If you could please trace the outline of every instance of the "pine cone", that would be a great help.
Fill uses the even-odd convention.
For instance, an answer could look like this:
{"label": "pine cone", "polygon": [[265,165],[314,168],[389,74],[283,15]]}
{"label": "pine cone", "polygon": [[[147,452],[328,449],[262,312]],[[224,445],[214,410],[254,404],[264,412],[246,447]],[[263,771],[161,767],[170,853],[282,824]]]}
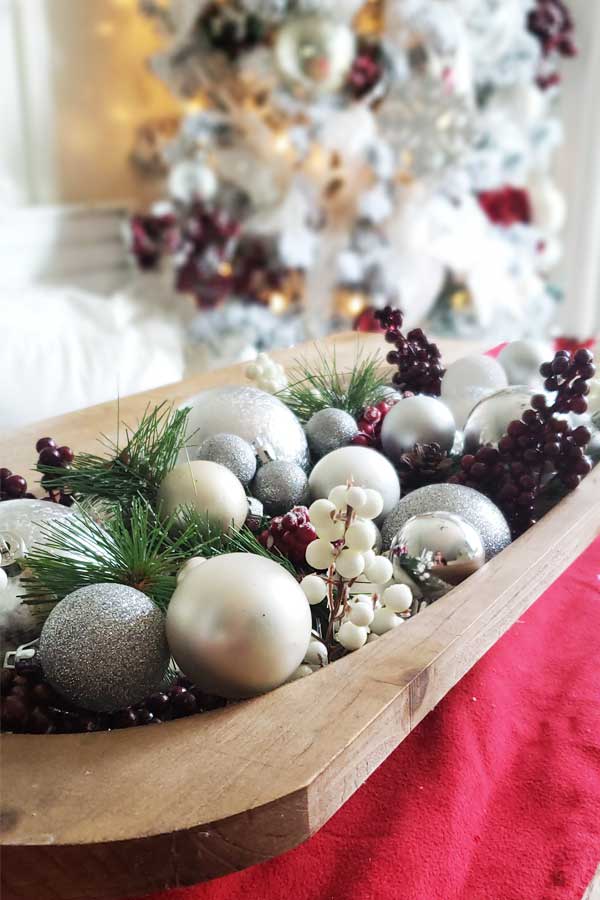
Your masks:
{"label": "pine cone", "polygon": [[436,443],[426,444],[417,443],[412,451],[403,454],[398,463],[398,470],[402,486],[403,492],[406,493],[428,484],[445,482],[454,471],[456,467],[454,459]]}

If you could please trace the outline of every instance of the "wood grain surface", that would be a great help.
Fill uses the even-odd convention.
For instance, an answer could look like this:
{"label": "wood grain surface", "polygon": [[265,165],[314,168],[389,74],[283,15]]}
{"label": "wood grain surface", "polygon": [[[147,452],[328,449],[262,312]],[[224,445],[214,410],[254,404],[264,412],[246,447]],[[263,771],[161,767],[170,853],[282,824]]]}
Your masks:
{"label": "wood grain surface", "polygon": [[[4,735],[1,740],[3,779],[1,815],[3,851],[3,900],[109,900],[216,877],[266,859],[297,845],[322,826],[448,691],[600,532],[600,466],[568,497],[530,531],[447,596],[398,629],[306,679],[285,686],[264,696],[210,713],[154,727],[86,735],[62,736]],[[0,442],[0,458],[9,464],[11,440],[15,469],[31,458],[30,445],[44,430],[78,449],[90,449],[97,428],[106,429],[115,409],[99,407],[21,432]],[[232,369],[120,403],[122,411],[140,412],[147,400],[166,396],[178,400],[208,384],[239,379],[239,372]],[[337,344],[347,353],[352,342],[345,337]]]}

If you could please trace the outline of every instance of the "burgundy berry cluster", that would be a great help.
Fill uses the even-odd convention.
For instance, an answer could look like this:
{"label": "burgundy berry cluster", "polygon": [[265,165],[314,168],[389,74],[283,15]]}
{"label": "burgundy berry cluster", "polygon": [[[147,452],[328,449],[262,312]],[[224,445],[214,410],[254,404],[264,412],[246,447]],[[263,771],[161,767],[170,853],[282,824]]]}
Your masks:
{"label": "burgundy berry cluster", "polygon": [[441,381],[445,370],[441,362],[441,354],[436,344],[429,342],[421,328],[412,329],[405,336],[402,331],[403,315],[401,311],[387,306],[375,313],[376,318],[386,330],[385,340],[396,348],[387,353],[387,362],[398,367],[391,380],[400,392],[410,392],[414,394],[427,394],[431,396],[439,396],[441,392]]}
{"label": "burgundy berry cluster", "polygon": [[[41,437],[36,444],[36,450],[38,454],[38,467],[64,469],[69,468],[74,458],[74,452],[67,446],[57,446],[57,442],[52,437]],[[65,493],[62,489],[58,490],[47,485],[53,480],[52,474],[47,473],[42,476],[41,481],[42,486],[46,488],[48,495],[42,499],[68,506],[72,505],[73,501],[70,495]]]}
{"label": "burgundy berry cluster", "polygon": [[27,492],[27,480],[22,476],[14,473],[5,466],[0,469],[0,501],[4,501],[24,498],[33,499],[34,495]]}
{"label": "burgundy berry cluster", "polygon": [[355,445],[374,448],[379,448],[381,444],[380,440],[381,430],[385,417],[396,401],[382,401],[377,404],[365,407],[357,423],[358,433],[352,438],[351,443]]}
{"label": "burgundy berry cluster", "polygon": [[302,506],[296,506],[284,515],[272,518],[267,528],[259,535],[259,539],[263,546],[270,550],[275,549],[297,566],[302,566],[305,562],[305,555],[308,544],[317,539],[317,534],[310,521],[308,509]]}
{"label": "burgundy berry cluster", "polygon": [[569,9],[562,0],[536,0],[535,4],[528,14],[527,25],[529,32],[535,36],[540,43],[544,56],[548,56],[554,53],[569,57],[576,55],[577,51],[574,38],[574,21]]}
{"label": "burgundy berry cluster", "polygon": [[589,350],[579,349],[573,357],[566,351],[558,351],[552,361],[543,364],[540,369],[546,390],[555,394],[554,402],[550,405],[545,394],[533,395],[530,409],[525,410],[521,419],[510,422],[496,449],[488,446],[480,448],[476,453],[463,456],[459,473],[451,477],[449,481],[473,487],[487,494],[496,501],[508,519],[514,534],[518,535],[535,523],[537,497],[550,479],[555,476],[566,490],[574,490],[592,467],[583,450],[592,436],[585,426],[571,427],[566,419],[558,417],[570,413],[583,414],[587,408],[586,396],[589,391],[589,381],[596,373]]}
{"label": "burgundy berry cluster", "polygon": [[56,693],[38,672],[18,673],[10,669],[1,669],[1,690],[0,723],[2,731],[10,731],[18,733],[58,734],[102,731],[157,723],[211,710],[225,705],[225,700],[206,694],[185,678],[180,678],[164,691],[153,694],[140,704],[108,714],[81,710],[68,703]]}

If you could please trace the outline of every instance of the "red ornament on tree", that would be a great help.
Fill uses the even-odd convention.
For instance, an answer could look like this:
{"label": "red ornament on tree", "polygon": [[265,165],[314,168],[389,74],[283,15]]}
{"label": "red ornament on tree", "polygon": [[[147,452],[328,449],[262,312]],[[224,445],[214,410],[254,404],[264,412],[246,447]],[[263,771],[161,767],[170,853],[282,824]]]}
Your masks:
{"label": "red ornament on tree", "polygon": [[499,189],[482,192],[477,195],[481,206],[492,223],[505,227],[519,223],[527,224],[531,222],[532,216],[530,199],[527,190],[508,186]]}

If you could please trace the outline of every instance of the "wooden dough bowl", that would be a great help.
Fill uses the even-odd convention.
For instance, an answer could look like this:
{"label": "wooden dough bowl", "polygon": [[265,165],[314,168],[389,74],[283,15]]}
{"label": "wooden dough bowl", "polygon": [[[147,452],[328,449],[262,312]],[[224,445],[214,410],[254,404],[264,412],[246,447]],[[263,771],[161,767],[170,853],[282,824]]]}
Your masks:
{"label": "wooden dough bowl", "polygon": [[[251,701],[158,726],[94,734],[61,736],[5,735],[1,738],[2,770],[1,830],[3,847],[3,900],[110,900],[198,882],[236,871],[272,857],[300,844],[321,827],[439,701],[600,532],[600,466],[537,525],[461,585],[405,625],[317,673]],[[115,404],[106,404],[10,433],[0,441],[1,463],[23,473],[32,461],[34,441],[42,434],[54,435],[80,451],[91,449],[99,432],[115,433]],[[243,367],[234,367],[121,401],[121,419],[133,423],[147,403],[167,397],[177,402],[205,386],[243,381]],[[355,338],[345,335],[335,340],[341,363],[353,357]],[[474,349],[454,342],[442,347],[447,362]],[[381,338],[361,338],[370,348],[381,345]],[[299,351],[275,354],[288,363]]]}

